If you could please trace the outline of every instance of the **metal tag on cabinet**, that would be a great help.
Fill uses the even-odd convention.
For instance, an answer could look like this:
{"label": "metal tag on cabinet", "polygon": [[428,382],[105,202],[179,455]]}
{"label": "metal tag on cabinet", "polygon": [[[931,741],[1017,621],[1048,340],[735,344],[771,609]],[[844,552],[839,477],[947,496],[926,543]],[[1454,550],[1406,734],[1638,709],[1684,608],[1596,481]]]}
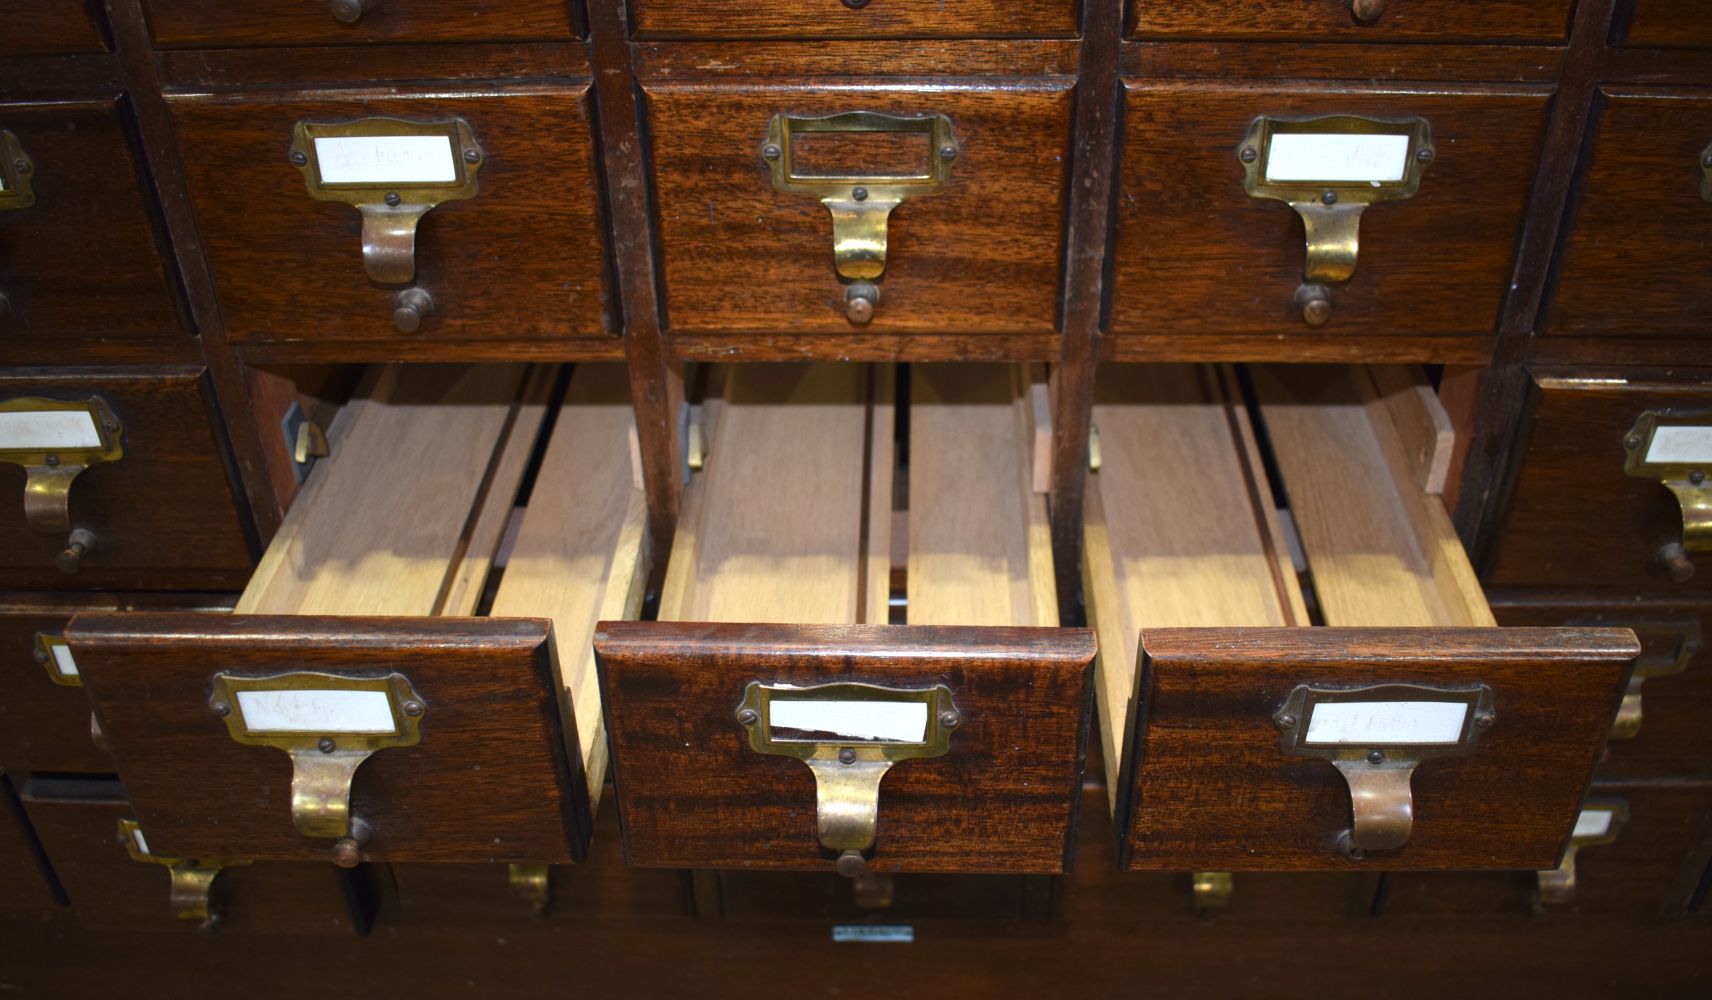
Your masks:
{"label": "metal tag on cabinet", "polygon": [[27,208],[34,204],[35,198],[32,190],[33,164],[12,132],[0,129],[0,211]]}
{"label": "metal tag on cabinet", "polygon": [[34,659],[43,665],[49,677],[55,684],[73,687],[82,687],[82,680],[69,645],[63,634],[54,632],[37,632],[35,638]]}
{"label": "metal tag on cabinet", "polygon": [[1255,119],[1237,153],[1245,171],[1244,188],[1251,197],[1284,201],[1296,211],[1304,223],[1306,244],[1305,283],[1297,292],[1297,303],[1309,325],[1320,325],[1330,318],[1330,297],[1325,285],[1347,281],[1355,271],[1359,250],[1359,227],[1362,213],[1370,204],[1413,197],[1434,154],[1429,124],[1421,117],[1391,120],[1341,115],[1299,120],[1262,116]]}
{"label": "metal tag on cabinet", "polygon": [[803,761],[814,774],[817,793],[817,832],[821,846],[838,854],[837,869],[852,878],[866,870],[865,854],[875,845],[880,785],[886,773],[899,761],[939,757],[948,752],[952,733],[963,722],[946,685],[916,690],[852,683],[797,687],[750,682],[735,715],[747,732],[751,748],[758,753],[791,757]]}
{"label": "metal tag on cabinet", "polygon": [[439,122],[414,122],[388,118],[372,118],[340,123],[298,122],[289,154],[291,163],[302,171],[311,198],[348,204],[362,212],[362,248],[365,271],[373,281],[383,284],[409,284],[415,277],[415,234],[422,216],[441,203],[475,197],[478,191],[478,175],[484,156],[468,125],[461,119]]}
{"label": "metal tag on cabinet", "polygon": [[61,571],[75,573],[83,555],[95,545],[95,533],[83,527],[72,531],[69,504],[72,482],[89,466],[121,459],[123,427],[104,399],[98,397],[76,400],[23,397],[0,401],[0,462],[18,465],[25,469],[24,514],[29,526],[43,535],[70,531],[66,548],[56,560]]}
{"label": "metal tag on cabinet", "polygon": [[1712,551],[1712,485],[1706,481],[1712,466],[1712,418],[1704,414],[1684,415],[1652,411],[1644,412],[1624,436],[1625,471],[1629,476],[1657,480],[1677,498],[1682,516],[1682,541],[1665,545],[1656,555],[1673,578],[1681,583],[1692,577],[1695,569],[1685,553]]}
{"label": "metal tag on cabinet", "polygon": [[1347,690],[1298,684],[1272,719],[1281,731],[1281,750],[1288,755],[1320,758],[1331,762],[1345,779],[1351,796],[1353,826],[1339,838],[1340,849],[1357,860],[1374,850],[1395,850],[1409,843],[1414,817],[1411,778],[1422,761],[1467,755],[1475,749],[1480,734],[1496,722],[1490,688],[1484,685],[1446,689],[1407,684],[1387,684]]}
{"label": "metal tag on cabinet", "polygon": [[161,865],[168,869],[170,880],[169,906],[177,919],[205,924],[212,922],[214,915],[211,904],[211,892],[214,880],[226,868],[250,863],[242,860],[186,859],[158,856],[151,852],[139,824],[133,819],[120,819],[117,836],[124,843],[131,858],[136,861]]}
{"label": "metal tag on cabinet", "polygon": [[288,752],[293,766],[291,807],[294,826],[305,837],[334,839],[333,860],[344,868],[358,863],[368,830],[350,811],[351,785],[358,767],[377,750],[417,745],[421,738],[421,722],[427,707],[403,675],[395,673],[373,678],[356,678],[306,671],[263,677],[247,677],[221,673],[214,676],[209,706],[224,720],[234,741],[247,745],[272,747]]}
{"label": "metal tag on cabinet", "polygon": [[1538,872],[1539,902],[1544,905],[1561,905],[1573,901],[1576,889],[1576,860],[1578,851],[1583,848],[1613,843],[1628,820],[1628,804],[1620,800],[1599,803],[1588,803],[1579,813],[1562,861],[1556,869]]}

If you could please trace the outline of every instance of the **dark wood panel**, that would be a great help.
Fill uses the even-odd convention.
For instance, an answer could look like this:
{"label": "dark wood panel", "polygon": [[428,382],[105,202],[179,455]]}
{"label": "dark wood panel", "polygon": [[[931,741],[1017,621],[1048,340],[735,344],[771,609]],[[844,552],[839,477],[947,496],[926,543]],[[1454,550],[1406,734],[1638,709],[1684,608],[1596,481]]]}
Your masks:
{"label": "dark wood panel", "polygon": [[[1518,90],[1486,94],[1267,85],[1239,88],[1127,80],[1125,142],[1121,168],[1111,330],[1116,340],[1166,343],[1183,334],[1275,338],[1276,348],[1262,356],[1288,359],[1350,335],[1444,338],[1443,350],[1466,353],[1469,341],[1489,339],[1497,326],[1541,133],[1546,99],[1542,93]],[[1237,151],[1257,115],[1310,117],[1335,114],[1393,118],[1419,115],[1430,123],[1436,154],[1413,198],[1368,207],[1361,218],[1359,262],[1351,280],[1331,287],[1332,314],[1325,327],[1308,327],[1293,299],[1305,265],[1304,224],[1286,203],[1247,195]]]}
{"label": "dark wood panel", "polygon": [[37,841],[28,824],[8,775],[0,769],[0,913],[11,910],[31,913],[32,917],[60,904]]}
{"label": "dark wood panel", "polygon": [[1085,44],[1070,40],[1035,39],[987,40],[900,39],[877,46],[869,40],[822,39],[811,42],[753,41],[738,45],[722,42],[636,42],[630,48],[636,74],[646,79],[700,80],[711,79],[791,81],[812,77],[847,77],[867,71],[877,54],[883,53],[883,70],[888,76],[973,77],[977,76],[1032,77],[1071,75],[1078,73],[1078,55]]}
{"label": "dark wood panel", "polygon": [[1485,0],[1472,4],[1456,0],[1379,0],[1379,16],[1367,24],[1353,17],[1351,0],[1139,0],[1131,6],[1131,35],[1166,37],[1228,36],[1274,40],[1312,38],[1378,42],[1432,40],[1554,42],[1567,37],[1571,0]]}
{"label": "dark wood panel", "polygon": [[[1128,732],[1119,805],[1120,865],[1140,870],[1374,870],[1536,868],[1555,867],[1639,648],[1630,632],[1616,630],[1298,628],[1294,629],[1144,629],[1141,675]],[[1274,720],[1293,688],[1305,684],[1343,689],[1390,683],[1451,687],[1485,684],[1491,689],[1496,720],[1469,755],[1424,761],[1413,774],[1413,833],[1404,848],[1347,859],[1334,844],[1351,823],[1351,798],[1345,780],[1327,760],[1285,754]]]}
{"label": "dark wood panel", "polygon": [[[861,334],[878,338],[899,334],[980,333],[1050,334],[1056,329],[1071,98],[1067,81],[966,82],[922,89],[867,79],[849,88],[689,85],[653,80],[645,82],[652,137],[668,328],[694,334]],[[774,113],[824,115],[856,110],[947,114],[959,147],[948,188],[939,194],[911,199],[891,212],[880,302],[869,325],[857,328],[845,316],[844,285],[835,274],[831,214],[815,197],[777,192],[760,151]]]}
{"label": "dark wood panel", "polygon": [[291,758],[279,748],[238,744],[209,705],[210,686],[217,672],[254,677],[306,670],[354,678],[403,673],[426,706],[418,745],[379,750],[357,769],[351,792],[351,814],[371,828],[363,860],[389,861],[565,863],[583,858],[589,834],[588,800],[574,730],[550,651],[549,623],[538,620],[92,614],[76,617],[66,631],[116,763],[144,829],[158,852],[172,856],[253,858],[260,860],[326,860],[331,843],[302,837],[291,823]]}
{"label": "dark wood panel", "polygon": [[[172,98],[180,147],[231,342],[364,341],[411,345],[444,339],[525,341],[602,335],[612,331],[600,194],[596,185],[586,87],[451,97],[394,91]],[[422,121],[466,120],[483,154],[476,197],[435,206],[421,221],[415,245],[416,273],[411,287],[372,283],[362,267],[360,213],[349,205],[311,199],[302,173],[286,159],[297,121],[346,122],[374,115]],[[429,290],[435,306],[416,333],[401,334],[393,326],[394,298],[400,287]]]}
{"label": "dark wood panel", "polygon": [[1701,0],[1630,0],[1627,22],[1622,41],[1627,45],[1639,47],[1687,48],[1712,48],[1712,10]]}
{"label": "dark wood panel", "polygon": [[443,85],[456,81],[499,81],[511,84],[533,79],[588,77],[588,61],[580,46],[561,42],[519,42],[481,45],[395,44],[354,50],[348,47],[170,50],[156,53],[163,88],[173,91],[242,90],[275,87],[355,87],[385,81],[416,82],[430,77]]}
{"label": "dark wood panel", "polygon": [[594,639],[628,863],[641,866],[830,870],[833,860],[816,842],[816,781],[802,761],[754,752],[734,715],[751,680],[800,686],[846,682],[921,689],[946,684],[963,719],[942,757],[900,762],[888,772],[880,789],[878,838],[870,865],[876,871],[1044,873],[1061,872],[1068,858],[1088,729],[1093,640],[1083,629],[806,626],[602,622]]}
{"label": "dark wood panel", "polygon": [[55,559],[68,542],[65,534],[40,534],[26,525],[21,504],[26,476],[21,466],[0,463],[0,497],[6,498],[0,521],[0,586],[9,589],[141,589],[162,588],[241,589],[252,563],[222,452],[216,439],[201,372],[193,368],[141,369],[13,369],[0,373],[0,399],[37,396],[74,401],[96,396],[106,401],[122,425],[124,454],[118,461],[91,466],[75,479],[69,494],[72,526],[93,529],[98,539],[73,577],[56,570]]}
{"label": "dark wood panel", "polygon": [[1286,44],[1234,44],[1230,40],[1192,41],[1175,39],[1166,41],[1140,41],[1124,43],[1122,63],[1125,75],[1153,79],[1279,80],[1283,79],[1409,82],[1427,80],[1442,82],[1548,83],[1556,81],[1566,50],[1560,46],[1490,44],[1475,46],[1424,42],[1389,46],[1354,46],[1337,41],[1303,41]]}
{"label": "dark wood panel", "polygon": [[109,48],[95,11],[100,5],[92,0],[15,0],[7,5],[6,15],[8,28],[0,43],[0,55],[19,55],[104,52]]}
{"label": "dark wood panel", "polygon": [[23,344],[46,343],[58,349],[62,364],[85,352],[99,353],[99,342],[174,338],[181,329],[174,284],[162,260],[160,237],[146,203],[137,160],[116,98],[94,100],[0,104],[0,130],[12,132],[31,163],[30,182],[35,201],[30,207],[0,212],[0,292],[8,301],[0,313],[0,337]]}
{"label": "dark wood panel", "polygon": [[910,0],[754,0],[734,5],[715,0],[632,0],[632,23],[638,38],[817,38],[1048,37],[1073,35],[1077,28],[1077,0],[941,0],[932,3]]}
{"label": "dark wood panel", "polygon": [[211,48],[310,45],[357,45],[396,41],[471,42],[570,37],[570,5],[556,0],[373,0],[358,22],[346,25],[335,18],[328,4],[314,0],[307,2],[234,4],[217,0],[148,0],[147,8],[155,42],[162,48]]}

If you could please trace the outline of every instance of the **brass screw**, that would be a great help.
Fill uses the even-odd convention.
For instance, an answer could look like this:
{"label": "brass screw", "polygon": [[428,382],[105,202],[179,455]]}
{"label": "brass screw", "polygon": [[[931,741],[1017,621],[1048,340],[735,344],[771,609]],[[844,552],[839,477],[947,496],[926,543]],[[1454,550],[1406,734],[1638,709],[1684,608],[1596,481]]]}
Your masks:
{"label": "brass screw", "polygon": [[1294,728],[1297,724],[1297,718],[1293,715],[1286,713],[1275,716],[1275,723],[1281,728],[1287,729]]}
{"label": "brass screw", "polygon": [[761,152],[764,159],[771,161],[776,160],[782,155],[782,151],[779,145],[772,143],[768,143],[762,146]]}
{"label": "brass screw", "polygon": [[1712,154],[1708,154],[1703,158],[1702,163],[1703,167],[1712,168]]}
{"label": "brass screw", "polygon": [[758,721],[759,715],[755,710],[747,708],[743,708],[736,713],[736,717],[739,722],[744,725],[751,725]]}
{"label": "brass screw", "polygon": [[1706,475],[1703,470],[1695,470],[1690,472],[1689,477],[1689,481],[1697,485],[1705,481]]}
{"label": "brass screw", "polygon": [[960,725],[962,720],[959,714],[953,710],[946,710],[939,713],[938,720],[941,725],[946,728],[954,728]]}
{"label": "brass screw", "polygon": [[1494,714],[1488,713],[1483,713],[1475,716],[1473,721],[1476,726],[1482,729],[1487,729],[1495,724],[1496,718]]}
{"label": "brass screw", "polygon": [[939,152],[941,159],[949,161],[953,160],[957,157],[959,150],[957,146],[948,143],[940,147]]}
{"label": "brass screw", "polygon": [[473,164],[478,162],[481,158],[481,153],[478,148],[471,147],[463,150],[462,155],[463,160],[467,163]]}
{"label": "brass screw", "polygon": [[1641,442],[1641,438],[1637,435],[1631,435],[1626,437],[1624,443],[1626,448],[1632,449],[1640,447]]}
{"label": "brass screw", "polygon": [[858,186],[853,189],[852,194],[853,199],[859,202],[864,201],[868,198],[870,192],[864,187]]}
{"label": "brass screw", "polygon": [[331,737],[323,737],[318,741],[317,748],[324,754],[332,754],[336,749],[336,743]]}
{"label": "brass screw", "polygon": [[290,153],[289,159],[292,164],[300,167],[306,165],[308,161],[306,153],[299,151],[294,151]]}
{"label": "brass screw", "polygon": [[838,758],[841,763],[846,765],[853,764],[856,759],[856,753],[853,748],[846,747],[839,749]]}
{"label": "brass screw", "polygon": [[43,649],[38,647],[34,652],[34,658],[36,662],[45,664],[48,660],[48,653]]}
{"label": "brass screw", "polygon": [[1432,161],[1435,155],[1434,149],[1430,147],[1424,147],[1417,151],[1416,156],[1417,160],[1424,163]]}
{"label": "brass screw", "polygon": [[1325,190],[1321,196],[1321,201],[1328,206],[1336,204],[1338,200],[1338,195],[1336,191],[1330,190]]}
{"label": "brass screw", "polygon": [[1240,152],[1239,159],[1245,163],[1252,163],[1256,161],[1258,157],[1257,150],[1252,147],[1243,147]]}
{"label": "brass screw", "polygon": [[61,463],[60,457],[56,454],[49,454],[45,456],[45,464],[50,467],[58,467]]}
{"label": "brass screw", "polygon": [[413,700],[403,702],[402,709],[407,716],[416,717],[422,715],[424,707],[420,702]]}
{"label": "brass screw", "polygon": [[16,173],[22,174],[29,173],[32,169],[32,165],[28,158],[20,157],[13,161],[13,166]]}
{"label": "brass screw", "polygon": [[211,704],[212,709],[217,716],[224,717],[230,715],[231,707],[228,703],[221,701],[217,701]]}
{"label": "brass screw", "polygon": [[387,192],[384,197],[385,204],[391,207],[397,207],[401,202],[401,196],[396,192]]}
{"label": "brass screw", "polygon": [[1377,766],[1385,762],[1386,756],[1382,750],[1375,749],[1367,754],[1366,759],[1370,765]]}

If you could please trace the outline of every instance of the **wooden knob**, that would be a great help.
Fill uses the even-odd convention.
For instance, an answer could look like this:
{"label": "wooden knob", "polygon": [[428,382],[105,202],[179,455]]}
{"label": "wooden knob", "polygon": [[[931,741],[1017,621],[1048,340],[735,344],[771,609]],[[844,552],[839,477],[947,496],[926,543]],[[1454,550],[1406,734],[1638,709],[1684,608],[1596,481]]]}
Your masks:
{"label": "wooden knob", "polygon": [[1385,0],[1351,0],[1351,11],[1354,18],[1361,23],[1369,24],[1378,20],[1384,12]]}
{"label": "wooden knob", "polygon": [[1673,582],[1682,583],[1692,579],[1696,571],[1681,543],[1673,542],[1662,547],[1656,556]]}
{"label": "wooden knob", "polygon": [[1329,290],[1322,284],[1306,284],[1299,287],[1294,296],[1295,303],[1300,310],[1304,321],[1309,326],[1320,327],[1330,320],[1332,306]]}
{"label": "wooden knob", "polygon": [[840,875],[854,879],[864,874],[868,871],[867,863],[861,852],[853,849],[843,851],[835,861],[835,868]]}
{"label": "wooden knob", "polygon": [[96,545],[96,537],[93,532],[79,527],[70,533],[67,546],[55,559],[56,567],[63,573],[70,575],[76,574],[80,567],[81,559]]}
{"label": "wooden knob", "polygon": [[373,7],[375,0],[330,0],[331,11],[336,20],[346,24],[353,24],[359,21],[367,11]]}
{"label": "wooden knob", "polygon": [[396,294],[393,316],[394,325],[400,332],[413,333],[420,329],[423,319],[433,311],[434,305],[432,297],[426,290],[419,288],[407,288]]}
{"label": "wooden knob", "polygon": [[878,286],[870,282],[860,281],[847,286],[845,294],[846,317],[854,325],[865,325],[871,321],[878,304],[880,293]]}

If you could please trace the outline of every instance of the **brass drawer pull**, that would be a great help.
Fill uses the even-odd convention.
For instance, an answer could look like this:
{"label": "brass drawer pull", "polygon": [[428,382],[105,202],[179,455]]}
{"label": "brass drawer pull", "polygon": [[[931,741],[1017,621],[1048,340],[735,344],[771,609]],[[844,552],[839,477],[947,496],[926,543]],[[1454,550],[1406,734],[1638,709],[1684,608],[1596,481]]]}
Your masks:
{"label": "brass drawer pull", "polygon": [[1584,807],[1579,814],[1561,863],[1556,869],[1539,871],[1537,875],[1539,903],[1543,905],[1563,905],[1573,901],[1577,886],[1576,866],[1577,854],[1583,848],[1613,843],[1629,818],[1627,802],[1618,800],[1604,803],[1591,803]]}
{"label": "brass drawer pull", "polygon": [[175,918],[207,925],[218,917],[211,905],[211,892],[214,881],[225,868],[250,863],[242,860],[188,859],[158,856],[152,853],[137,821],[129,819],[120,819],[116,836],[125,846],[130,857],[135,861],[160,865],[168,869],[170,879],[169,904]]}
{"label": "brass drawer pull", "polygon": [[1625,472],[1632,477],[1657,480],[1673,494],[1681,510],[1682,530],[1680,541],[1667,542],[1655,555],[1673,581],[1686,582],[1696,574],[1688,553],[1712,551],[1712,485],[1707,482],[1708,471],[1712,469],[1712,421],[1705,415],[1683,415],[1651,411],[1643,413],[1624,436]]}
{"label": "brass drawer pull", "polygon": [[69,504],[71,485],[90,466],[119,460],[123,456],[121,423],[104,400],[98,397],[70,401],[33,397],[23,397],[0,401],[0,461],[22,466],[26,475],[24,499],[25,520],[31,528],[46,535],[68,532],[67,543],[55,563],[66,574],[76,573],[85,554],[96,546],[96,533],[85,527],[72,528]]}

